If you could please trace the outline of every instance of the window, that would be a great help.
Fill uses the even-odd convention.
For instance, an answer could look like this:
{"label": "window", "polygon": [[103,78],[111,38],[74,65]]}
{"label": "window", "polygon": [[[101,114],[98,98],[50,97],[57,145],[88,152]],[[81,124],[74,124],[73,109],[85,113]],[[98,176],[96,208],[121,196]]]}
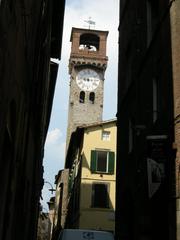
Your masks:
{"label": "window", "polygon": [[60,190],[60,194],[59,192],[60,197],[59,198],[59,202],[57,206],[56,206],[58,210],[58,216],[61,216],[63,208],[63,196],[64,184],[62,183],[61,182],[59,186]]}
{"label": "window", "polygon": [[91,153],[91,172],[95,173],[99,173],[99,172],[103,173],[112,174],[114,173],[114,152],[106,151],[99,151],[92,150]]}
{"label": "window", "polygon": [[152,38],[152,11],[151,13],[152,9],[151,6],[151,2],[148,0],[147,1],[147,45],[148,47],[150,43]]}
{"label": "window", "polygon": [[102,131],[102,140],[105,141],[109,141],[110,139],[110,131]]}
{"label": "window", "polygon": [[157,78],[153,78],[153,122],[155,123],[158,117],[158,89]]}
{"label": "window", "polygon": [[147,44],[148,48],[151,41],[156,27],[158,22],[159,9],[159,5],[158,1],[154,0],[147,0]]}
{"label": "window", "polygon": [[91,92],[89,96],[89,100],[93,105],[94,103],[95,97],[95,93],[93,92]]}
{"label": "window", "polygon": [[108,208],[109,207],[108,194],[108,185],[106,184],[99,183],[97,184],[93,184],[92,187],[92,207],[104,208]]}
{"label": "window", "polygon": [[84,103],[85,101],[85,92],[83,91],[80,92],[79,101],[80,103]]}

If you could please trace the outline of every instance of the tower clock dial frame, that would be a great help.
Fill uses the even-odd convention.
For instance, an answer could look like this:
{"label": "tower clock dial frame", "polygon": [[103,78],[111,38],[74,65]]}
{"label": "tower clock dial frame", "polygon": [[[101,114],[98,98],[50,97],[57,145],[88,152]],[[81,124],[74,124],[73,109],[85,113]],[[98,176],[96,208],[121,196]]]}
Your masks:
{"label": "tower clock dial frame", "polygon": [[79,88],[84,91],[91,91],[95,90],[98,86],[100,82],[100,75],[93,69],[89,68],[85,68],[79,71],[78,72],[76,78],[76,82]]}

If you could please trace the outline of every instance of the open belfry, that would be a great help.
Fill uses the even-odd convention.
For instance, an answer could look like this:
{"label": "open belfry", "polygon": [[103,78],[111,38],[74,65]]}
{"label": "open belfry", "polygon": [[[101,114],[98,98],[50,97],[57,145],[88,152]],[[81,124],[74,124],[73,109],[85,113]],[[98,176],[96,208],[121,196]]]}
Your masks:
{"label": "open belfry", "polygon": [[91,29],[72,28],[71,36],[70,40],[72,43],[69,64],[70,83],[69,104],[67,135],[66,150],[68,147],[70,138],[73,131],[75,131],[76,127],[85,124],[93,123],[97,122],[102,121],[103,105],[104,80],[104,76],[107,65],[108,58],[106,55],[106,45],[107,41],[108,31],[103,31]]}

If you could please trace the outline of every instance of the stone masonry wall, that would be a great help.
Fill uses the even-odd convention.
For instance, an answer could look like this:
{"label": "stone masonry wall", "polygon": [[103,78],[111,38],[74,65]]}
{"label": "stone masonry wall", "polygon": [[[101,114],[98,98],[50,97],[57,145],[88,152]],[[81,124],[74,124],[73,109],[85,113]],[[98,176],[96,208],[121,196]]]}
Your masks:
{"label": "stone masonry wall", "polygon": [[76,83],[76,71],[77,70],[73,69],[72,76],[70,82],[70,87],[69,108],[68,122],[67,137],[67,146],[68,146],[70,138],[72,132],[75,131],[76,127],[85,124],[93,123],[95,122],[102,121],[103,105],[104,84],[103,75],[99,72],[100,77],[101,75],[101,80],[98,87],[94,90],[95,96],[95,100],[94,104],[90,103],[89,98],[89,96],[90,92],[85,92],[85,102],[80,104],[79,99],[80,89]]}
{"label": "stone masonry wall", "polygon": [[174,113],[175,123],[174,121],[175,127],[175,147],[177,148],[176,163],[176,187],[177,207],[177,240],[180,240],[180,1],[177,0],[172,3],[170,14],[171,14],[171,31],[172,51],[172,56],[173,74],[174,94]]}

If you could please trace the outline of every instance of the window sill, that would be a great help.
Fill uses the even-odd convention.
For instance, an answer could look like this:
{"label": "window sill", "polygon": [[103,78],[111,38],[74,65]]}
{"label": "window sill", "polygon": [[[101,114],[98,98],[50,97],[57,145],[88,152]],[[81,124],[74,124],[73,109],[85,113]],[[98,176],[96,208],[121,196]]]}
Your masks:
{"label": "window sill", "polygon": [[114,173],[102,172],[97,171],[95,172],[90,172],[93,174],[106,175],[114,175]]}

